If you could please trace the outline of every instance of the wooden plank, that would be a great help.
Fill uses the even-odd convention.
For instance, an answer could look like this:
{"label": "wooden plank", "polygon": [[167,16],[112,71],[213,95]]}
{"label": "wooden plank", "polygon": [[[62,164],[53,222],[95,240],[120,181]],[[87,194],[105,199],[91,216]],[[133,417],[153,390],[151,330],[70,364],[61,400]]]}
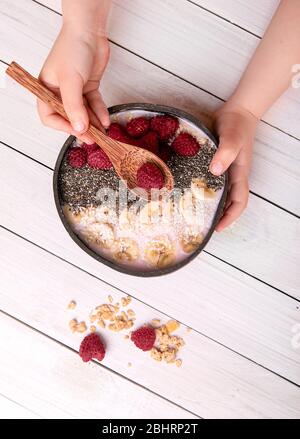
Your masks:
{"label": "wooden plank", "polygon": [[[209,123],[207,111],[216,108],[219,101],[213,97],[150,64],[116,46],[112,46],[111,61],[103,81],[103,95],[108,105],[113,105],[123,102],[153,102],[175,106],[181,101],[180,107],[198,117],[206,123]],[[250,178],[250,186],[251,190],[278,205],[300,216],[300,200],[298,193],[300,150],[298,141],[264,124],[260,124],[254,148],[252,171]],[[64,143],[66,135],[47,128],[40,124],[36,111],[34,98],[11,81],[6,80],[6,88],[0,89],[0,93],[2,105],[0,109],[0,140],[12,146],[49,166],[54,167],[59,147]],[[172,82],[172,90],[166,94],[161,93]],[[122,71],[127,71],[128,75],[119,75]],[[152,83],[152,87],[145,87],[145,83]],[[4,72],[6,64],[0,63]]]}
{"label": "wooden plank", "polygon": [[[300,358],[299,353],[291,346],[292,328],[300,319],[299,303],[216,259],[204,253],[186,267],[176,273],[159,278],[146,279],[123,275],[100,264],[82,251],[68,236],[56,213],[52,193],[52,173],[47,169],[5,147],[1,147],[0,160],[7,165],[1,171],[0,182],[1,187],[0,204],[6,207],[0,211],[0,223],[8,228],[63,258],[152,306],[173,317],[200,332],[285,377],[300,384],[299,368]],[[285,270],[283,262],[281,262],[281,277]]]}
{"label": "wooden plank", "polygon": [[17,403],[7,398],[2,395],[0,395],[0,419],[38,419],[41,417]]}
{"label": "wooden plank", "polygon": [[261,37],[269,23],[281,0],[254,0],[250,1],[244,0],[192,0],[192,2],[218,15],[234,24],[239,26]]}
{"label": "wooden plank", "polygon": [[[1,332],[7,334],[5,338],[1,336],[0,343],[2,353],[0,367],[0,386],[1,392],[17,401],[44,418],[126,418],[196,418],[195,416],[154,394],[117,375],[106,368],[94,363],[85,364],[75,352],[24,325],[0,312],[0,324]],[[47,313],[46,309],[38,311],[37,317],[44,318]],[[10,292],[14,291],[14,285],[10,284]],[[73,342],[73,346],[77,349],[78,341]]]}
{"label": "wooden plank", "polygon": [[[300,413],[300,388],[294,385],[194,331],[187,332],[183,325],[178,333],[184,337],[186,344],[182,350],[183,363],[181,368],[153,361],[147,353],[138,350],[120,334],[112,333],[107,330],[100,330],[108,348],[103,365],[135,381],[200,416],[208,418],[214,417],[255,418],[297,418]],[[107,301],[107,295],[111,294],[116,301],[120,301],[122,293],[29,243],[2,229],[0,233],[3,249],[0,256],[1,276],[3,291],[1,302],[4,310],[77,351],[81,337],[71,333],[68,324],[70,318],[77,317],[81,320],[88,316],[90,311],[94,306]],[[87,383],[81,378],[86,377],[88,368],[80,363],[79,358],[72,356],[71,361],[56,361],[56,356],[48,355],[42,347],[35,349],[32,344],[32,333],[26,343],[20,342],[27,349],[21,350],[22,370],[29,357],[35,357],[39,369],[44,371],[44,357],[51,364],[50,370],[55,370],[59,378],[58,383],[52,376],[47,379],[55,396],[58,386],[72,387],[71,396],[75,393],[74,386],[76,382],[76,395],[86,394]],[[131,398],[132,393],[126,384],[125,399],[122,392],[116,391],[115,396],[111,391],[111,379],[104,378],[98,388],[95,379],[91,380],[94,397],[99,397],[101,387],[101,398],[109,398],[105,405],[110,412],[116,398],[122,403],[126,402],[129,413],[135,416],[140,414],[135,411],[141,400],[145,403],[143,397]],[[159,312],[141,302],[133,300],[129,306],[137,313],[136,327],[149,321],[154,317],[166,322],[166,317]],[[10,342],[4,341],[4,358],[9,357],[5,351],[14,346],[13,353],[17,363],[16,348],[9,327],[4,327]],[[67,311],[66,306],[70,299],[74,299],[79,303],[74,312]],[[7,363],[4,368],[10,376],[15,376]],[[39,381],[39,376],[32,372],[39,388],[43,387]],[[151,403],[156,413],[166,414]],[[12,380],[6,377],[4,385]],[[128,368],[128,361],[132,362],[132,367]],[[109,417],[107,410],[102,416]],[[116,407],[115,416],[120,413]],[[40,344],[44,345],[44,337]],[[143,411],[147,408],[142,404]],[[100,375],[99,367],[96,373]],[[85,396],[84,407],[87,400]]]}
{"label": "wooden plank", "polygon": [[[150,2],[146,0],[114,0],[109,29],[109,35],[112,40],[219,97],[227,99],[235,88],[259,41],[256,37],[187,1],[177,0],[154,0]],[[300,128],[297,116],[300,110],[300,95],[299,90],[290,88],[266,114],[263,119],[300,139]],[[42,3],[60,12],[60,0],[42,0]]]}

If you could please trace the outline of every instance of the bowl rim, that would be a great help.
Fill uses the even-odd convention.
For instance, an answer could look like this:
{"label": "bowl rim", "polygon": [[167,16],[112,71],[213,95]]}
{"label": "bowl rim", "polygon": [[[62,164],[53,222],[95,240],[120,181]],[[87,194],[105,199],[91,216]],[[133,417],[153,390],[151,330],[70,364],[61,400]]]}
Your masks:
{"label": "bowl rim", "polygon": [[[201,245],[192,253],[179,262],[171,266],[164,269],[156,269],[144,271],[142,270],[129,269],[128,266],[123,266],[107,259],[94,251],[81,240],[72,229],[63,212],[59,192],[59,185],[58,183],[61,165],[63,159],[66,151],[76,138],[75,136],[69,136],[63,145],[59,153],[55,164],[53,176],[53,190],[55,203],[58,214],[65,228],[69,235],[78,246],[88,254],[98,261],[115,270],[124,274],[140,277],[155,277],[170,274],[182,268],[198,256],[208,243],[223,213],[226,201],[228,190],[228,173],[225,171],[225,180],[223,193],[213,219],[212,224]],[[170,106],[142,103],[129,103],[125,104],[115,105],[108,108],[110,115],[124,111],[140,110],[172,115],[178,118],[185,119],[192,123],[205,133],[218,149],[219,144],[214,135],[210,132],[206,126],[195,117],[184,111]]]}

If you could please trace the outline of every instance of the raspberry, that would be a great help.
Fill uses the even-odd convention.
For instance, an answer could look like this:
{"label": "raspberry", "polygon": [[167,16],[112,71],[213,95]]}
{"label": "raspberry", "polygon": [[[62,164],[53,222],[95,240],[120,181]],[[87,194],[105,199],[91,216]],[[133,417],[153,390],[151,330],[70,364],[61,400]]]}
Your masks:
{"label": "raspberry", "polygon": [[139,139],[139,146],[155,154],[158,154],[159,143],[158,138],[158,134],[153,131],[149,131],[149,132]]}
{"label": "raspberry", "polygon": [[124,129],[120,124],[116,123],[112,123],[109,127],[108,132],[108,136],[115,140],[123,142],[127,143],[129,138],[124,130]]}
{"label": "raspberry", "polygon": [[98,149],[99,147],[96,143],[92,144],[88,144],[84,143],[80,146],[86,151],[87,155],[87,156],[92,152]]}
{"label": "raspberry", "polygon": [[105,355],[105,348],[101,340],[100,336],[94,333],[91,333],[82,340],[79,351],[79,354],[83,361],[86,362],[90,361],[92,359],[96,359],[100,361],[102,361]]}
{"label": "raspberry", "polygon": [[98,149],[92,152],[88,155],[87,161],[89,166],[93,168],[100,169],[108,169],[112,168],[112,164],[110,160],[104,151],[99,147]]}
{"label": "raspberry", "polygon": [[132,332],[131,337],[131,339],[138,348],[144,351],[146,351],[151,350],[155,342],[156,336],[155,331],[152,327],[146,326],[144,326]]}
{"label": "raspberry", "polygon": [[158,156],[165,162],[166,162],[171,158],[172,152],[172,151],[169,145],[167,144],[161,144],[159,149],[159,153]]}
{"label": "raspberry", "polygon": [[108,136],[115,140],[136,146],[139,146],[138,140],[129,137],[122,126],[120,124],[116,123],[112,123],[109,128],[108,131]]}
{"label": "raspberry", "polygon": [[74,147],[70,149],[67,156],[67,160],[69,165],[74,168],[79,168],[83,167],[86,163],[86,154],[85,150],[80,147]]}
{"label": "raspberry", "polygon": [[171,145],[172,148],[178,155],[183,156],[189,156],[189,157],[193,156],[197,154],[200,148],[200,146],[198,142],[195,137],[194,137],[188,133],[183,132],[178,135],[174,140]]}
{"label": "raspberry", "polygon": [[160,170],[155,164],[148,162],[149,163],[145,163],[138,169],[137,174],[137,182],[139,187],[146,189],[150,189],[154,188],[161,189],[164,185],[164,177]]}
{"label": "raspberry", "polygon": [[155,131],[158,135],[160,140],[167,140],[174,135],[179,125],[179,121],[175,117],[166,115],[160,115],[153,117],[151,120],[151,129]]}
{"label": "raspberry", "polygon": [[128,122],[128,123],[126,127],[127,133],[132,137],[137,138],[135,137],[140,137],[145,134],[149,129],[150,123],[149,119],[148,119],[144,117],[137,117]]}

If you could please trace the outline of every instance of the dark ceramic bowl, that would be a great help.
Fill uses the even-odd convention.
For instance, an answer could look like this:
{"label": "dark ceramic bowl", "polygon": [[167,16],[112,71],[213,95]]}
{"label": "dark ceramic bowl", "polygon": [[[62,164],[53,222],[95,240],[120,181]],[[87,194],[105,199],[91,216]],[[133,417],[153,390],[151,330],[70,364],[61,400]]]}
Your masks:
{"label": "dark ceramic bowl", "polygon": [[[188,264],[192,260],[202,251],[208,242],[219,220],[222,215],[226,199],[228,186],[228,177],[226,173],[225,180],[223,193],[213,219],[211,227],[202,243],[196,251],[186,256],[186,258],[175,264],[164,269],[156,269],[144,271],[129,268],[113,262],[98,254],[88,247],[74,232],[71,226],[64,215],[61,204],[61,197],[59,191],[58,179],[63,158],[66,152],[74,140],[74,136],[70,136],[64,144],[57,159],[54,171],[53,182],[54,197],[58,213],[63,224],[68,233],[71,237],[78,245],[82,249],[96,260],[122,273],[143,277],[148,277],[159,276],[173,272]],[[199,120],[187,113],[178,109],[166,106],[151,104],[130,103],[111,107],[108,110],[111,115],[121,112],[127,111],[138,110],[156,113],[169,114],[174,116],[180,119],[184,119],[193,124],[205,133],[214,144],[218,147],[218,142],[212,134]]]}

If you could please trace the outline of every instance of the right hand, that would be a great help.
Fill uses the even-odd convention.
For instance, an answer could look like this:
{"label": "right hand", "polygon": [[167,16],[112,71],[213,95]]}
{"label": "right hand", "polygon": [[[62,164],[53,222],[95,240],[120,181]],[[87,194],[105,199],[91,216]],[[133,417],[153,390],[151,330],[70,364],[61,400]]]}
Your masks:
{"label": "right hand", "polygon": [[210,171],[215,175],[220,175],[229,168],[229,188],[224,213],[217,226],[216,231],[221,231],[237,220],[247,205],[249,193],[248,178],[250,170],[252,153],[253,142],[256,128],[258,123],[258,119],[246,109],[233,103],[230,100],[214,113],[214,123],[220,142],[219,147],[210,165]]}
{"label": "right hand", "polygon": [[63,27],[43,67],[39,77],[44,84],[55,93],[61,96],[65,110],[68,116],[69,122],[54,111],[50,105],[38,100],[38,110],[41,121],[47,126],[72,134],[88,144],[94,142],[86,133],[90,122],[100,129],[109,127],[109,114],[98,89],[109,58],[109,44],[105,36],[97,36],[89,32],[84,32],[76,30],[70,26]]}

